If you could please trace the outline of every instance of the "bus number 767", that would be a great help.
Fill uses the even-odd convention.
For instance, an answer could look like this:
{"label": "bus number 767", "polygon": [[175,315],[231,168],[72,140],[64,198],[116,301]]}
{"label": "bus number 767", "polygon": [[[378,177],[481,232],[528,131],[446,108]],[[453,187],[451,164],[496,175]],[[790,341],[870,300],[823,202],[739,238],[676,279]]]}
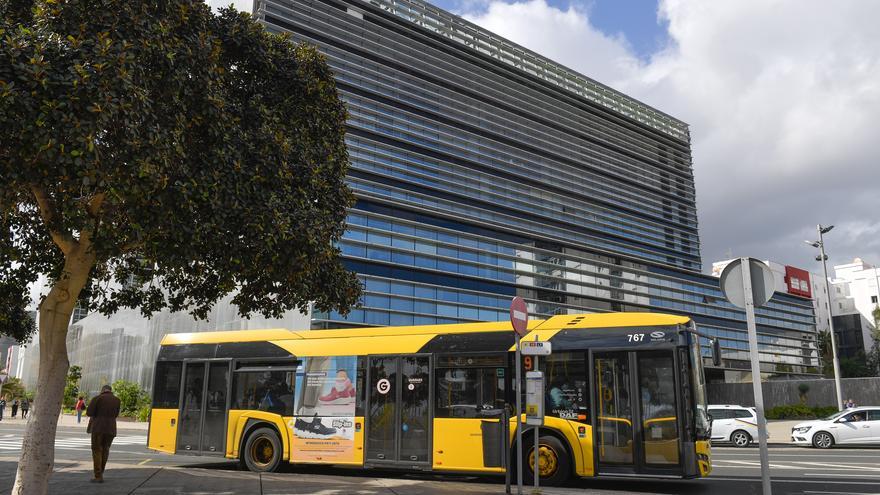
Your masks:
{"label": "bus number 767", "polygon": [[627,335],[629,343],[630,342],[638,342],[643,341],[645,334],[641,333],[637,334],[629,334]]}

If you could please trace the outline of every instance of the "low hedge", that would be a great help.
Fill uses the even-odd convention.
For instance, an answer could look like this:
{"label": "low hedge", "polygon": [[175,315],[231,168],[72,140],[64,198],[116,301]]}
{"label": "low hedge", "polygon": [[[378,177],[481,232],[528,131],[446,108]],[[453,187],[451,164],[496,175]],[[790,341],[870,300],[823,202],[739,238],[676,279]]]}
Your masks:
{"label": "low hedge", "polygon": [[766,411],[766,418],[775,420],[780,419],[814,419],[827,417],[839,410],[833,406],[826,406],[812,407],[801,404],[795,405],[786,405],[774,407]]}

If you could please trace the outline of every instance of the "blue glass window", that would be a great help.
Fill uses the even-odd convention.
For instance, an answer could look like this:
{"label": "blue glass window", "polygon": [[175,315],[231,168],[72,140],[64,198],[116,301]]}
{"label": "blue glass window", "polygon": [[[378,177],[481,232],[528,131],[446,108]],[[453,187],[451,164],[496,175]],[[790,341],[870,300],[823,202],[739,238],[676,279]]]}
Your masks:
{"label": "blue glass window", "polygon": [[415,297],[418,297],[432,300],[436,298],[436,289],[432,287],[416,286],[414,288],[414,293]]}
{"label": "blue glass window", "polygon": [[391,256],[390,252],[384,249],[378,248],[367,248],[367,257],[374,260],[383,261],[391,261]]}
{"label": "blue glass window", "polygon": [[409,326],[413,325],[414,321],[413,315],[393,313],[391,313],[390,318],[390,325],[395,326]]}
{"label": "blue glass window", "polygon": [[414,307],[414,303],[412,299],[395,298],[391,298],[390,307],[392,310],[413,312]]}

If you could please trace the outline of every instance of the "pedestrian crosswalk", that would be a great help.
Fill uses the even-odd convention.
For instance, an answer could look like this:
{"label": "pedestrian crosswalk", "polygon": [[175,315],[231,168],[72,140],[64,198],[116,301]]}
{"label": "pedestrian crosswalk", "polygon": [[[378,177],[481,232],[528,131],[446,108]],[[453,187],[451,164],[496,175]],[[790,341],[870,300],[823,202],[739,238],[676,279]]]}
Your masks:
{"label": "pedestrian crosswalk", "polygon": [[[75,450],[83,449],[90,450],[91,446],[91,439],[86,435],[81,437],[58,437],[55,441],[55,448]],[[20,451],[23,439],[22,435],[6,435],[0,437],[0,451]],[[114,438],[113,443],[114,446],[123,445],[146,445],[146,436],[142,435],[122,435]]]}

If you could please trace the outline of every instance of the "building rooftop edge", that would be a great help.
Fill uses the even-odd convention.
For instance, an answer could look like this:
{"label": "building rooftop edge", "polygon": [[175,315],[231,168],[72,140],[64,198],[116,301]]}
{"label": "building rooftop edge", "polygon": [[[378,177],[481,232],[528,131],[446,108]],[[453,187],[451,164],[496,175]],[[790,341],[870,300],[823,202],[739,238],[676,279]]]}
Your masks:
{"label": "building rooftop edge", "polygon": [[456,15],[421,0],[357,0],[376,7],[429,30],[478,52],[482,53],[551,83],[577,95],[632,119],[679,140],[689,141],[688,124],[621,92],[609,87],[563,65],[489,31]]}

